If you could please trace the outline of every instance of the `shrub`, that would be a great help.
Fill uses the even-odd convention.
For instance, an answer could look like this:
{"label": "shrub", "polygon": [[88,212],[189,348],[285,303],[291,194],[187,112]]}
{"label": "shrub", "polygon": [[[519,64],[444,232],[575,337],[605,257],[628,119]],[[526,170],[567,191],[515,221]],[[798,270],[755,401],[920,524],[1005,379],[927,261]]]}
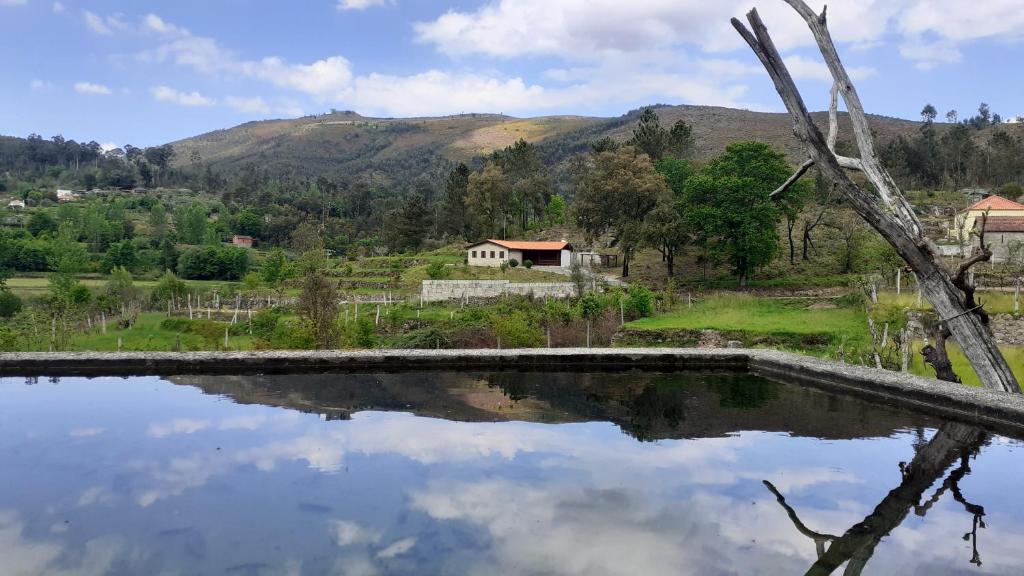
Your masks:
{"label": "shrub", "polygon": [[519,263],[517,259],[512,258],[508,260],[508,263],[509,267],[514,268],[518,267]]}
{"label": "shrub", "polygon": [[23,306],[21,299],[10,291],[5,289],[0,289],[0,318],[10,318],[22,310]]}
{"label": "shrub", "polygon": [[246,249],[229,246],[205,246],[200,248],[193,248],[180,255],[178,262],[178,272],[181,277],[189,279],[210,280],[237,280],[243,277],[249,269],[249,257]]}
{"label": "shrub", "polygon": [[441,262],[436,261],[431,263],[426,267],[426,272],[429,279],[436,280],[442,280],[448,278],[449,272],[446,266]]}
{"label": "shrub", "polygon": [[342,332],[342,346],[345,348],[374,348],[377,343],[374,324],[368,317],[362,316],[359,320],[346,324]]}
{"label": "shrub", "polygon": [[543,346],[545,342],[545,336],[540,327],[530,322],[524,314],[513,314],[509,315],[495,315],[492,327],[496,336],[500,339],[502,347],[509,348],[526,348]]}
{"label": "shrub", "polygon": [[523,266],[527,269],[528,269],[532,268],[533,264],[532,260],[527,259],[523,261]]}
{"label": "shrub", "polygon": [[632,316],[641,317],[647,317],[651,315],[653,311],[653,305],[654,295],[649,289],[643,286],[634,285],[630,287],[628,295],[624,305],[625,311]]}

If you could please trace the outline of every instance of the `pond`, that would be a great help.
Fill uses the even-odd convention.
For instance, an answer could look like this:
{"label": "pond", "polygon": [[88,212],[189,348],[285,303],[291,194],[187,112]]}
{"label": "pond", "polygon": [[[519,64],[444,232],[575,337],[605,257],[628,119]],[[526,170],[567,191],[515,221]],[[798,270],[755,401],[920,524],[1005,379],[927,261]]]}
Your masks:
{"label": "pond", "polygon": [[971,427],[806,388],[727,373],[466,374],[409,373],[101,378],[0,378],[0,574],[454,575],[1005,574],[1024,574],[1024,444]]}

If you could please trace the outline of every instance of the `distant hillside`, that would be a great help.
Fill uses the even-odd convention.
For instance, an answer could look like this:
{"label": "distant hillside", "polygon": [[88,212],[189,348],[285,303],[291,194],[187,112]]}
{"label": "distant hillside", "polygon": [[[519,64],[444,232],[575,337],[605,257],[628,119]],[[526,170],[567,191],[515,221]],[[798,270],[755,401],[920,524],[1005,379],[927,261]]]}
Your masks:
{"label": "distant hillside", "polygon": [[[217,172],[229,174],[254,164],[272,174],[298,177],[373,178],[377,181],[401,180],[411,175],[443,173],[452,162],[468,161],[514,143],[519,137],[538,144],[545,161],[556,166],[575,153],[586,150],[591,142],[606,136],[625,141],[630,135],[639,111],[614,118],[555,116],[523,119],[491,114],[475,114],[430,118],[386,119],[368,118],[349,112],[287,120],[253,122],[175,142],[177,164],[189,165],[194,151]],[[659,106],[657,112],[667,127],[680,118],[691,125],[696,139],[696,156],[700,161],[720,153],[731,142],[746,140],[765,141],[785,151],[796,164],[804,155],[792,132],[792,123],[788,115],[706,106]],[[919,122],[876,116],[871,117],[872,128],[882,141],[918,130]],[[845,114],[841,118],[841,135],[848,139],[851,135]],[[820,112],[815,118],[824,125],[827,116]]]}

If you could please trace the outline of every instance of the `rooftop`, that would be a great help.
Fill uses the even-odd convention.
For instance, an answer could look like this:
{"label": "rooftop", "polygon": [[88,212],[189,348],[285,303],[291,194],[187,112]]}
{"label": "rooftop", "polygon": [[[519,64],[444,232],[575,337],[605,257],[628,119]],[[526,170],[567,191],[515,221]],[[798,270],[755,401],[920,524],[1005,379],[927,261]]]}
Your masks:
{"label": "rooftop", "polygon": [[566,241],[527,241],[490,239],[470,245],[475,246],[487,242],[501,246],[511,250],[554,250],[571,249],[571,245]]}
{"label": "rooftop", "polygon": [[967,211],[986,210],[1024,210],[1024,205],[1010,200],[997,195],[993,195],[979,201],[969,207]]}

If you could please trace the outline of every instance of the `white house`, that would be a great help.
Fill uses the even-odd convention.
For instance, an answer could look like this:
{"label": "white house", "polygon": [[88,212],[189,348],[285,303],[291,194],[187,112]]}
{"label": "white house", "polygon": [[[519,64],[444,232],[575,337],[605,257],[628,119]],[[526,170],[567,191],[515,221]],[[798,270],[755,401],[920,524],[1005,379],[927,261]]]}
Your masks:
{"label": "white house", "polygon": [[489,239],[467,247],[467,263],[472,266],[491,266],[496,267],[515,259],[520,265],[529,260],[534,266],[568,267],[572,264],[573,247],[566,241],[521,241]]}
{"label": "white house", "polygon": [[78,198],[77,194],[70,190],[66,190],[58,189],[56,192],[58,202],[68,202],[76,200]]}
{"label": "white house", "polygon": [[8,209],[15,210],[23,210],[26,206],[24,201],[20,199],[11,199],[7,205]]}

